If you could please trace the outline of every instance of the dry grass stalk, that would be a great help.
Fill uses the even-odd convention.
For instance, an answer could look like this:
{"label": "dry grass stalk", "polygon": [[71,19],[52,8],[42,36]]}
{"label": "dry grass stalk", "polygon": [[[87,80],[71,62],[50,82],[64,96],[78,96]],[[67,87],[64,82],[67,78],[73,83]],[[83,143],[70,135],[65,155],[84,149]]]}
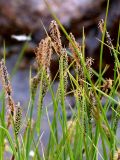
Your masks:
{"label": "dry grass stalk", "polygon": [[59,29],[57,24],[55,20],[54,20],[52,21],[51,22],[49,28],[50,33],[50,37],[51,37],[53,44],[52,42],[53,47],[55,50],[55,52],[59,54],[60,55],[61,55],[62,47],[61,37]]}

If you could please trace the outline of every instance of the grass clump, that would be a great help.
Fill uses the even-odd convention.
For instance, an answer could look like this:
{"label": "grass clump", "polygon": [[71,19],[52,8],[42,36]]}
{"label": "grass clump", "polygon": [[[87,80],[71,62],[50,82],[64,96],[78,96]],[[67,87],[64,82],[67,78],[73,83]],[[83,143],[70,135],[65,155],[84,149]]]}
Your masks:
{"label": "grass clump", "polygon": [[[118,57],[119,53],[119,46],[120,28],[118,34],[117,47],[113,46],[109,33],[105,29],[103,20],[100,21],[99,25],[102,35],[105,31],[106,41],[102,42],[109,47],[111,53],[114,57],[115,62],[114,79],[104,79],[103,77],[107,67],[98,73],[91,68],[94,61],[91,57],[85,57],[84,46],[85,37],[83,31],[83,43],[79,44],[72,33],[68,35],[63,27],[63,30],[69,40],[69,52],[62,44],[61,37],[57,22],[55,20],[50,23],[49,31],[50,31],[45,39],[41,40],[37,48],[35,49],[36,61],[38,68],[36,75],[33,77],[30,76],[30,98],[28,107],[28,111],[24,120],[21,118],[22,116],[21,108],[19,103],[15,103],[12,97],[12,91],[8,73],[5,64],[4,60],[0,60],[0,72],[4,91],[1,92],[1,97],[2,107],[0,115],[0,137],[1,141],[0,150],[0,160],[4,159],[4,153],[9,152],[12,160],[24,160],[31,159],[36,160],[43,159],[50,160],[54,159],[67,160],[69,159],[74,160],[82,159],[91,160],[95,160],[99,159],[106,160],[111,159],[118,160],[120,156],[119,149],[119,139],[116,135],[120,116],[120,102],[114,99],[115,95],[119,98],[119,94],[118,90],[120,81],[119,80],[120,73],[119,72],[119,61]],[[54,80],[52,81],[50,73],[50,67],[51,57],[53,53],[57,53],[59,60],[59,69],[58,73],[59,77],[59,84],[56,93],[53,89]],[[41,125],[43,116],[46,111],[50,133],[47,146],[46,145],[44,150],[42,143]],[[50,122],[48,113],[49,105],[44,108],[43,103],[45,96],[48,91],[51,93],[51,102],[53,109],[53,117],[52,122]],[[67,120],[66,98],[70,93],[75,97],[74,109],[69,105],[71,110],[72,116],[70,121]],[[37,91],[40,93],[38,98],[36,118],[33,119],[33,110],[36,108],[35,103],[35,99]],[[107,114],[111,108],[111,121],[108,121]],[[106,101],[103,108],[102,103],[102,97],[106,97]],[[59,131],[58,124],[60,124],[62,131],[61,135],[59,135]],[[71,90],[68,90],[68,79],[71,86]],[[96,76],[96,81],[92,81],[93,76]],[[13,132],[8,132],[11,125]],[[5,119],[5,114],[9,118]],[[26,123],[21,126],[22,122]],[[59,105],[61,109],[61,114],[60,112]],[[72,70],[74,74],[70,72]],[[7,103],[8,107],[5,107]]]}

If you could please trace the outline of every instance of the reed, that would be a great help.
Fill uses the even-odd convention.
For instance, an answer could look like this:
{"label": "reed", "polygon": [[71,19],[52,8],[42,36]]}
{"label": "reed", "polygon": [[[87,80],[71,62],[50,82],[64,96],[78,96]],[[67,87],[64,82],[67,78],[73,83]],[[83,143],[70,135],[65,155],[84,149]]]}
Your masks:
{"label": "reed", "polygon": [[[104,79],[104,73],[106,72],[106,68],[97,73],[92,67],[93,63],[97,63],[90,57],[85,57],[85,43],[84,31],[83,34],[84,43],[79,44],[72,33],[68,34],[56,17],[56,20],[51,21],[47,37],[41,40],[35,50],[35,61],[37,64],[37,71],[34,77],[30,76],[30,98],[28,106],[28,110],[25,117],[22,117],[22,108],[20,104],[15,102],[12,95],[12,87],[6,65],[4,60],[0,60],[0,75],[4,92],[1,91],[0,101],[2,102],[2,108],[0,114],[0,137],[1,141],[0,150],[0,159],[4,159],[4,153],[9,152],[11,155],[13,160],[26,160],[31,158],[34,160],[40,160],[44,159],[49,160],[53,159],[66,160],[70,159],[73,160],[81,159],[94,160],[100,159],[105,160],[109,159],[118,160],[120,156],[119,145],[119,137],[117,137],[117,129],[119,128],[120,112],[120,102],[113,97],[117,96],[119,99],[119,87],[120,83],[119,78],[119,61],[118,57],[119,49],[113,46],[110,36],[107,30],[104,26],[105,25],[103,19],[99,23],[99,28],[103,36],[105,32],[106,39],[102,44],[107,45],[114,57],[115,61],[114,79]],[[56,92],[53,90],[54,80],[51,79],[50,67],[52,56],[52,54],[57,54],[59,61],[59,71],[58,69],[59,81],[58,88]],[[42,142],[42,137],[44,133],[41,133],[42,118],[46,112],[50,133],[48,139],[48,143],[44,148]],[[69,46],[70,52],[67,48],[63,47],[59,26],[69,40]],[[71,95],[71,93],[75,100],[73,109],[67,102],[67,96]],[[44,106],[44,100],[48,91],[51,95],[51,99],[48,106]],[[52,121],[50,121],[48,109],[51,104],[53,108],[53,116]],[[71,112],[71,120],[68,122],[67,115],[67,104],[70,108]],[[33,111],[36,110],[36,95],[37,91],[39,95],[37,101],[37,110],[36,117],[33,119]],[[112,115],[110,122],[107,116],[110,108]],[[120,30],[119,26],[117,46],[119,46]],[[102,98],[107,98],[103,107],[102,103]],[[59,134],[58,124],[61,128],[61,134]],[[69,84],[71,87],[69,91],[68,88]],[[92,80],[96,75],[96,80]],[[5,114],[9,118],[5,119]],[[10,130],[12,126],[12,133]],[[103,49],[101,53],[103,54]],[[7,147],[5,147],[6,143]]]}

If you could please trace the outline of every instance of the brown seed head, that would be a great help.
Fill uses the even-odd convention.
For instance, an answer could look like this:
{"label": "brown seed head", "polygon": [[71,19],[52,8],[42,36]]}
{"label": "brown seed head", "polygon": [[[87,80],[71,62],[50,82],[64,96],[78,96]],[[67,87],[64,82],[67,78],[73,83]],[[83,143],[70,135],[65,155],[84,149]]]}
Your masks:
{"label": "brown seed head", "polygon": [[50,33],[50,37],[51,37],[53,43],[53,47],[55,50],[55,52],[59,54],[60,55],[61,55],[62,45],[60,33],[58,26],[55,20],[54,20],[52,21],[51,22],[49,28]]}
{"label": "brown seed head", "polygon": [[44,82],[41,82],[43,86],[44,94],[45,94],[47,89],[46,89],[48,86],[46,82],[46,77],[49,82],[50,80],[50,70],[49,72],[51,57],[52,53],[51,38],[49,37],[44,38],[46,39],[41,40],[41,42],[40,42],[38,47],[37,47],[35,52],[36,56],[36,60],[40,70],[37,74],[36,76],[31,79],[31,87],[32,95],[34,96],[36,92],[39,82],[40,84],[41,78],[41,71],[45,72],[44,73],[43,77],[44,75],[44,77],[42,81]]}
{"label": "brown seed head", "polygon": [[50,65],[51,56],[52,52],[51,45],[51,41],[50,37],[48,37],[46,38],[41,40],[41,42],[40,42],[38,47],[36,48],[35,52],[36,56],[36,60],[39,67],[41,67],[48,68]]}
{"label": "brown seed head", "polygon": [[3,58],[0,62],[0,72],[2,80],[2,84],[5,91],[7,103],[8,106],[7,111],[7,127],[8,129],[11,123],[11,116],[15,115],[14,114],[15,109],[15,105],[14,100],[13,101],[11,94],[12,96],[12,91],[10,82],[9,77],[9,73],[8,75],[7,69],[4,63],[4,62]]}
{"label": "brown seed head", "polygon": [[[75,46],[75,47],[74,49],[73,45],[69,42],[69,47],[73,55],[73,57],[76,61],[76,63],[79,67],[80,63],[80,60],[77,53],[76,52],[76,50],[78,50],[77,51],[81,53],[81,46],[77,43],[73,34],[71,33],[70,32],[70,37],[73,42]],[[77,49],[75,50],[75,48],[76,48]]]}
{"label": "brown seed head", "polygon": [[98,24],[98,27],[100,30],[102,34],[104,30],[104,21],[105,20],[101,19]]}
{"label": "brown seed head", "polygon": [[9,75],[7,71],[7,69],[4,63],[4,62],[3,58],[0,62],[0,72],[2,80],[2,82],[4,89],[6,93],[6,95],[11,95],[12,90],[11,87],[10,80],[9,79]]}
{"label": "brown seed head", "polygon": [[7,127],[8,129],[11,124],[11,118],[14,116],[15,112],[15,104],[11,96],[7,96],[8,105],[7,114]]}
{"label": "brown seed head", "polygon": [[50,66],[51,57],[52,53],[52,46],[51,39],[52,38],[48,37],[45,39],[47,47],[46,48],[46,63],[45,64],[46,68],[49,68]]}
{"label": "brown seed head", "polygon": [[92,68],[91,67],[94,62],[94,59],[93,59],[90,57],[86,59],[86,67],[88,70],[91,77],[92,77]]}
{"label": "brown seed head", "polygon": [[94,61],[95,60],[90,57],[89,57],[87,58],[86,59],[86,64],[87,68],[90,68],[92,65]]}
{"label": "brown seed head", "polygon": [[113,46],[111,38],[109,32],[106,31],[106,41],[109,47],[110,45],[111,49]]}
{"label": "brown seed head", "polygon": [[8,103],[8,107],[10,110],[12,117],[14,114],[15,109],[15,105],[14,101],[11,96],[8,96],[7,99]]}
{"label": "brown seed head", "polygon": [[113,82],[113,80],[109,78],[110,79],[106,79],[106,80],[102,87],[104,89],[101,89],[107,93],[109,88],[110,89],[111,89]]}

